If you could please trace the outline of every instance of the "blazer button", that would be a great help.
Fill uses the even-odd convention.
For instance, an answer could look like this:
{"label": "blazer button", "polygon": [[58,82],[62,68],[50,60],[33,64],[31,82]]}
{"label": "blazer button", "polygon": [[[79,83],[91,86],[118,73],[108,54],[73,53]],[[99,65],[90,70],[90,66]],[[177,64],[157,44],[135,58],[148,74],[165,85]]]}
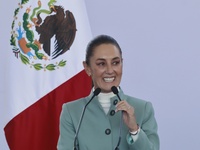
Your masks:
{"label": "blazer button", "polygon": [[111,110],[110,113],[111,117],[112,116],[115,114],[115,110]]}
{"label": "blazer button", "polygon": [[118,101],[116,98],[113,102],[114,106],[115,105],[119,102]]}
{"label": "blazer button", "polygon": [[105,132],[106,135],[108,135],[112,132],[111,131],[110,129],[106,129]]}

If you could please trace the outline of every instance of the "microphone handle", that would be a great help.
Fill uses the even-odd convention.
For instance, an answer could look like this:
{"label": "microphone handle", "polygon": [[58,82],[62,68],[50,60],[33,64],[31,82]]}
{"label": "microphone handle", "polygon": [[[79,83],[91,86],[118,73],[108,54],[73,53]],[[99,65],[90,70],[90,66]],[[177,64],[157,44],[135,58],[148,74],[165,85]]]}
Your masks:
{"label": "microphone handle", "polygon": [[116,94],[119,100],[122,101],[120,97],[119,98],[119,94]]}
{"label": "microphone handle", "polygon": [[[119,136],[118,142],[116,148],[115,146],[115,150],[119,150],[119,146],[121,142],[121,132],[122,126],[123,120],[122,122],[123,118],[123,110],[121,113],[120,123]],[[122,101],[118,93],[116,93],[117,96],[120,101]]]}
{"label": "microphone handle", "polygon": [[123,121],[122,122],[123,116],[123,112],[121,112],[120,124],[119,131],[119,137],[117,145],[115,148],[115,150],[119,150],[119,146],[121,142],[121,133]]}
{"label": "microphone handle", "polygon": [[[74,142],[74,150],[78,150],[77,145],[76,144],[78,135],[80,128],[83,118],[83,117],[85,113],[86,108],[88,105],[93,99],[96,95],[94,93],[93,96],[91,98],[86,104],[83,109],[80,119],[79,123],[77,127],[77,131],[75,135]],[[97,93],[97,95],[98,95],[98,94]]]}
{"label": "microphone handle", "polygon": [[[119,130],[119,137],[117,145],[114,150],[119,150],[120,143],[121,141],[121,134],[123,119],[123,111],[121,111],[120,125]],[[117,87],[116,86],[112,86],[111,89],[114,94],[116,94],[119,100],[122,101],[118,93],[119,93]]]}

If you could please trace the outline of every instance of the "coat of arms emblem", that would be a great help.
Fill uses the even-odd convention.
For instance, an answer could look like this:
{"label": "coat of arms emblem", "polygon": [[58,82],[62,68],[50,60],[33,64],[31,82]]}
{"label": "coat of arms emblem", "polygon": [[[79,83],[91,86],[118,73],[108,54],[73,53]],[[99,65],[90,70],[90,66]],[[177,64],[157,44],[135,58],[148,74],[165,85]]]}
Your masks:
{"label": "coat of arms emblem", "polygon": [[[29,0],[22,0],[18,5],[14,12],[14,19],[12,25],[12,29],[10,43],[12,47],[13,52],[17,58],[18,58],[25,64],[37,70],[54,70],[57,68],[62,67],[66,65],[66,60],[61,60],[55,63],[51,63],[51,60],[54,60],[69,50],[74,41],[77,29],[76,28],[76,22],[73,13],[68,10],[64,10],[62,6],[56,4],[56,0],[49,0],[47,4],[43,4],[40,0],[33,6],[29,4]],[[45,61],[45,64],[41,63]]]}

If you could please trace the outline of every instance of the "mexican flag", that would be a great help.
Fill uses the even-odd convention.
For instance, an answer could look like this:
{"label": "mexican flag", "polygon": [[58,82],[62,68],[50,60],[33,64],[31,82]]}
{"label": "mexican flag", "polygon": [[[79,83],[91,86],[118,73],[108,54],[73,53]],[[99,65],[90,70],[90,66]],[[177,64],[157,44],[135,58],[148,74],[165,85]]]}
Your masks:
{"label": "mexican flag", "polygon": [[1,82],[0,93],[1,97],[0,114],[1,120],[0,124],[1,130],[0,140],[1,149],[22,150],[56,150],[56,147],[59,134],[59,118],[63,103],[74,100],[89,94],[91,87],[91,81],[83,69],[82,62],[85,58],[85,51],[87,44],[91,39],[91,32],[84,1],[78,0],[23,0],[15,1],[9,0],[4,2],[5,7],[0,9],[1,18],[4,18],[0,29],[1,37],[0,41],[1,49],[0,59],[1,63]]}

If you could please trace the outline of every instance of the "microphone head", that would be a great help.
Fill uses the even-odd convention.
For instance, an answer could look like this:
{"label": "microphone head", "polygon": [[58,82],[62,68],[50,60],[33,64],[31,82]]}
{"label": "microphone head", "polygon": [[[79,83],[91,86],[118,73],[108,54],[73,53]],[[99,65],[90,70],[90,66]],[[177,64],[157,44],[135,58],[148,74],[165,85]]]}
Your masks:
{"label": "microphone head", "polygon": [[112,86],[111,89],[114,94],[118,94],[118,90],[116,86]]}
{"label": "microphone head", "polygon": [[94,92],[93,93],[96,97],[101,91],[101,89],[100,88],[96,88]]}

